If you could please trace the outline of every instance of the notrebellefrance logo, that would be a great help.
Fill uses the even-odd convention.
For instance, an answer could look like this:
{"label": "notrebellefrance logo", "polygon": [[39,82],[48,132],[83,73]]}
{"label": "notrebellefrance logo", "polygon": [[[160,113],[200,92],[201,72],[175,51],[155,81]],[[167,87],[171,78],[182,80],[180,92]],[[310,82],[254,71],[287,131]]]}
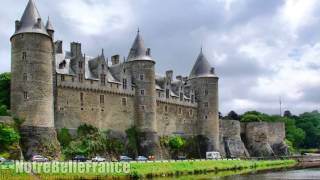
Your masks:
{"label": "notrebellefrance logo", "polygon": [[54,161],[50,162],[31,162],[19,161],[15,161],[10,168],[15,170],[15,173],[19,174],[23,173],[48,174],[89,174],[106,174],[104,175],[113,174],[119,174],[121,173],[126,174],[130,173],[130,163],[124,162],[77,162],[73,161],[63,162]]}

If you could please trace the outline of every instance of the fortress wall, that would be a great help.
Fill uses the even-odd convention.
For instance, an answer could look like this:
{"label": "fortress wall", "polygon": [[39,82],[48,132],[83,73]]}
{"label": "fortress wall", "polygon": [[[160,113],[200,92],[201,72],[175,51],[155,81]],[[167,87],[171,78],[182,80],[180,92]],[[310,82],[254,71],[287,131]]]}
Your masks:
{"label": "fortress wall", "polygon": [[[156,118],[159,136],[170,135],[174,134],[191,135],[196,133],[197,128],[196,123],[197,115],[197,111],[196,107],[190,106],[184,106],[180,104],[167,103],[165,102],[157,101],[157,113]],[[165,110],[167,107],[167,111]]]}
{"label": "fortress wall", "polygon": [[278,144],[284,141],[285,139],[285,124],[280,122],[276,122],[278,123],[268,123],[268,131],[269,133],[268,140],[271,145],[276,144]]}
{"label": "fortress wall", "polygon": [[222,154],[227,156],[228,157],[247,157],[250,155],[249,154],[242,141],[240,136],[241,130],[240,122],[235,120],[220,120],[220,144],[221,148],[220,149]]}
{"label": "fortress wall", "polygon": [[[70,129],[76,129],[80,125],[85,123],[90,124],[101,129],[109,129],[115,131],[124,133],[126,129],[130,128],[134,123],[134,111],[133,107],[134,100],[132,95],[128,94],[114,93],[106,91],[93,90],[82,88],[72,88],[65,86],[58,86],[57,91],[57,109],[56,116],[57,114],[56,128],[60,129],[64,127]],[[104,103],[100,103],[100,95],[104,95]],[[83,93],[83,103],[81,100],[80,93]],[[123,104],[123,98],[127,99],[126,100],[126,105]]]}

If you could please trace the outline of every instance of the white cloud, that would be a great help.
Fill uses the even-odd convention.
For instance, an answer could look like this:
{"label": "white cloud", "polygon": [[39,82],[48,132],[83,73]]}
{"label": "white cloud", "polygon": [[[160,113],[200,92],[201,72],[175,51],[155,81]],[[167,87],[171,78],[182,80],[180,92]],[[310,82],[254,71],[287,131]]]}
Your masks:
{"label": "white cloud", "polygon": [[286,0],[285,4],[284,5],[280,10],[280,15],[282,18],[293,30],[297,30],[297,29],[306,25],[310,25],[310,24],[315,22],[317,19],[314,15],[314,13],[318,4],[318,0]]}
{"label": "white cloud", "polygon": [[133,17],[133,13],[130,5],[129,0],[118,1],[116,0],[105,1],[101,0],[93,0],[87,1],[81,0],[69,0],[60,2],[59,10],[63,14],[66,19],[70,21],[70,26],[73,26],[81,32],[87,35],[99,35],[103,33],[107,34],[113,31],[117,31],[126,29],[134,21]]}

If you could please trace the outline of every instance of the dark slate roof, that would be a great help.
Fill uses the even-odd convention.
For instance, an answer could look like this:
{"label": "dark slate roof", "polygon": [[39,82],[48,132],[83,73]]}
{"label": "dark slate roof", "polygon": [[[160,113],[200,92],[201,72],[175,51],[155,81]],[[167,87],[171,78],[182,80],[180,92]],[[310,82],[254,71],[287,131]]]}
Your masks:
{"label": "dark slate roof", "polygon": [[190,79],[198,77],[216,77],[216,76],[212,70],[212,68],[209,62],[205,56],[204,55],[201,48],[201,50],[200,53],[193,67],[189,77]]}
{"label": "dark slate roof", "polygon": [[21,19],[19,27],[14,34],[14,35],[22,33],[38,33],[48,35],[47,31],[42,21],[41,22],[38,27],[37,24],[39,17],[41,20],[41,17],[37,9],[33,0],[29,0],[29,1]]}
{"label": "dark slate roof", "polygon": [[146,54],[147,52],[147,51],[144,45],[144,42],[140,34],[139,29],[136,37],[130,50],[128,57],[128,61],[141,60],[149,60],[153,61],[152,57]]}

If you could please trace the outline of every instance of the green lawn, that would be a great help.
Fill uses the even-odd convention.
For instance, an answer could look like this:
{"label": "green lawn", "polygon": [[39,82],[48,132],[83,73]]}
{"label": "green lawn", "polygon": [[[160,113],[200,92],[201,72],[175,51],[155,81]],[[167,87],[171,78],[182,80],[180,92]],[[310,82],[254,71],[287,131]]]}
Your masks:
{"label": "green lawn", "polygon": [[[296,161],[292,160],[254,161],[244,160],[210,160],[206,161],[183,161],[161,162],[144,162],[146,163],[131,162],[127,173],[123,172],[111,172],[112,167],[117,166],[121,167],[125,165],[121,163],[102,163],[105,165],[100,167],[110,167],[109,171],[102,173],[96,170],[90,169],[83,173],[78,171],[74,171],[71,173],[66,173],[62,171],[57,172],[53,173],[46,173],[42,172],[35,175],[43,179],[74,179],[78,178],[89,179],[96,179],[101,178],[112,177],[125,178],[130,176],[133,177],[153,177],[165,175],[167,176],[174,175],[201,174],[207,172],[227,172],[222,174],[229,175],[228,171],[240,170],[238,172],[247,172],[259,170],[282,168],[291,167],[296,165]],[[27,173],[16,173],[15,167],[9,167],[0,166],[0,180],[14,179],[35,179],[34,176]],[[89,165],[93,168],[93,163],[82,163],[85,165]],[[58,163],[59,168],[64,165],[63,163]],[[52,172],[51,166],[47,171]],[[43,167],[43,163],[40,163],[39,167]],[[66,167],[71,169],[72,164]]]}

